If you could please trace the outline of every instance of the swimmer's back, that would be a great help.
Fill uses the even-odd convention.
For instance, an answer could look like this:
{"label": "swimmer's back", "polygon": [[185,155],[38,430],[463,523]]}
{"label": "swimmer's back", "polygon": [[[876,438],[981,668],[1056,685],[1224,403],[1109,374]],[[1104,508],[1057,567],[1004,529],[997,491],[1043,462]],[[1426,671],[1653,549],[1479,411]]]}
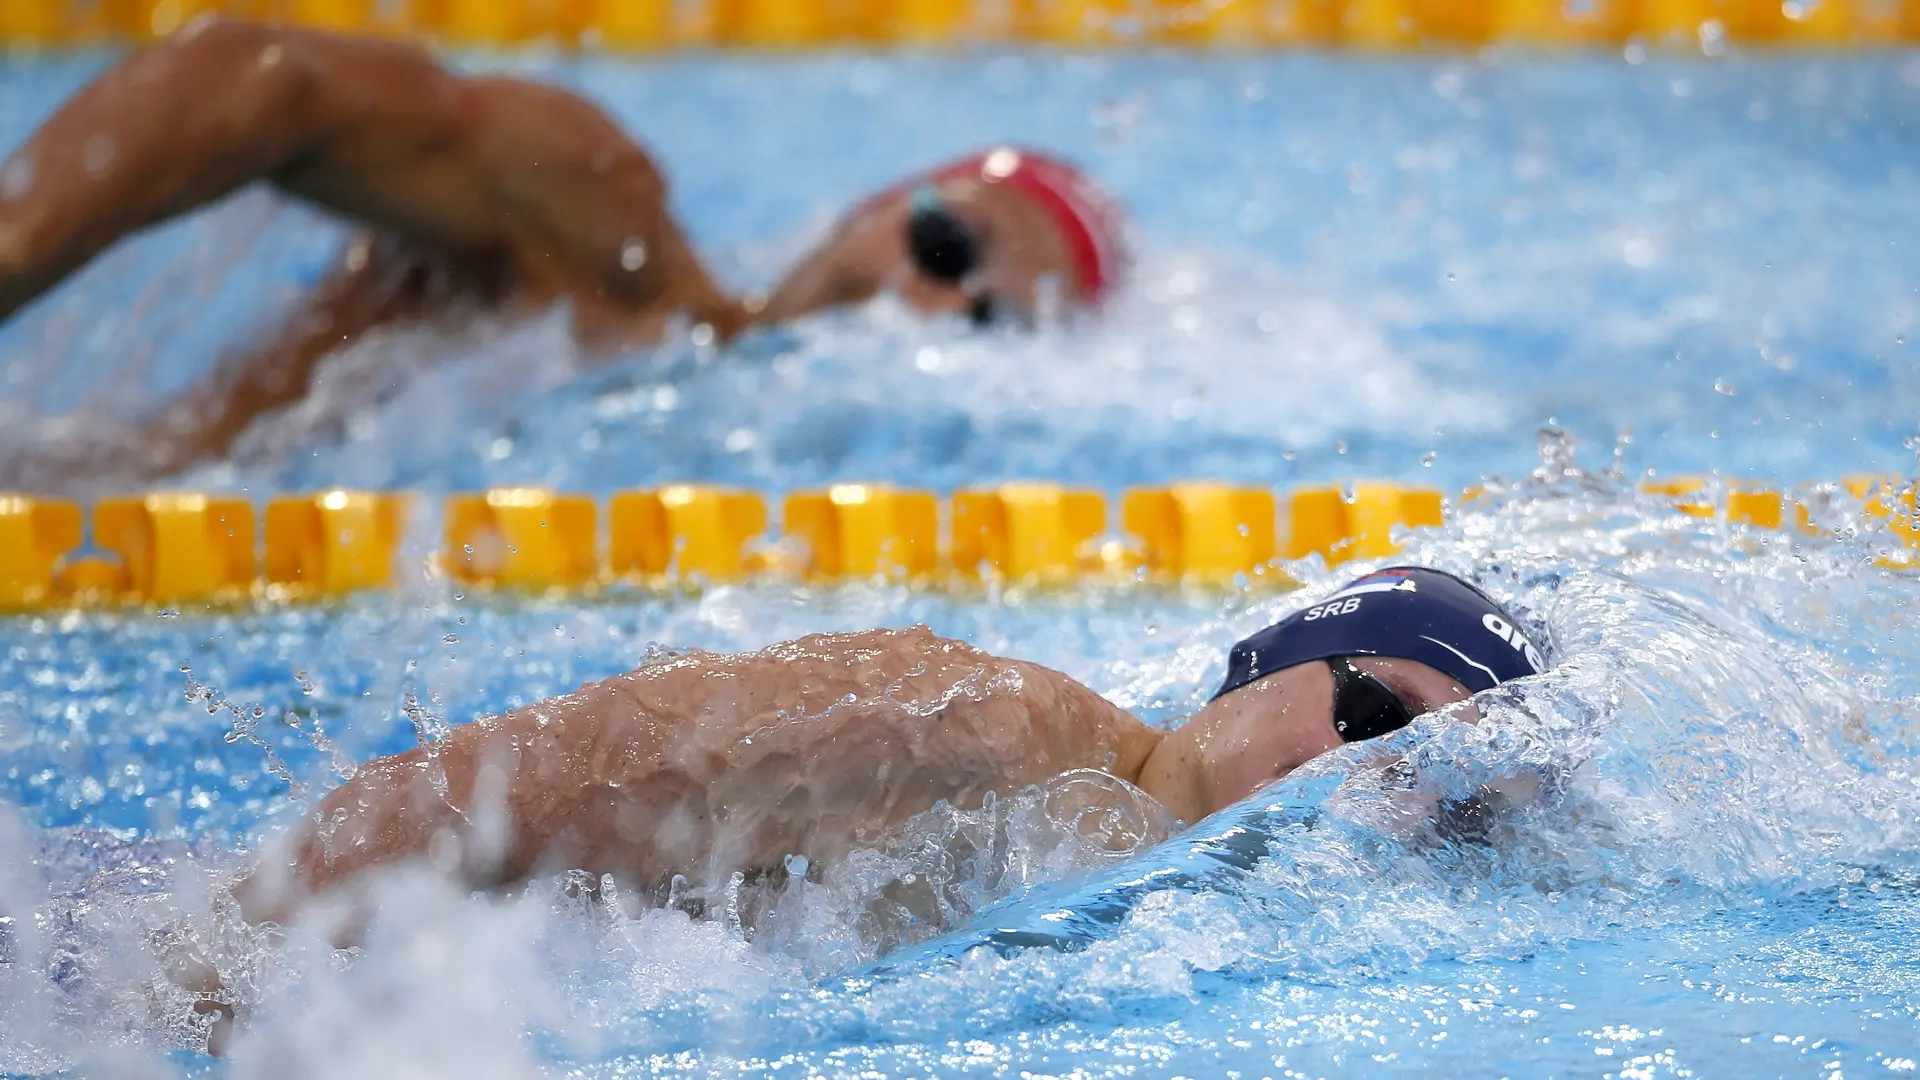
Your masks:
{"label": "swimmer's back", "polygon": [[1135,773],[1156,737],[1140,722],[1062,673],[998,657],[918,628],[813,636],[747,654],[688,653],[456,730],[440,750],[448,784],[444,800],[432,789],[424,750],[373,762],[326,799],[316,819],[351,822],[343,829],[308,828],[299,844],[296,875],[305,889],[326,889],[368,866],[426,853],[436,833],[475,819],[475,790],[504,792],[514,840],[487,865],[468,864],[466,876],[476,885],[504,884],[543,870],[577,867],[651,885],[676,872],[704,878],[725,870],[775,867],[787,852],[827,860],[942,800],[976,806],[988,791],[1010,792],[1078,767]]}

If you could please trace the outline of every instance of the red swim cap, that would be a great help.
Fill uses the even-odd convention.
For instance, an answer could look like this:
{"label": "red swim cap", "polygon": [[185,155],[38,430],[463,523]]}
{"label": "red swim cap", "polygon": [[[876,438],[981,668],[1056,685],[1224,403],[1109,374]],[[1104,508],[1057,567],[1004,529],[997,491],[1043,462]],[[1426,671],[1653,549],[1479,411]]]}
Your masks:
{"label": "red swim cap", "polygon": [[1113,290],[1129,258],[1123,237],[1123,218],[1117,202],[1074,167],[1037,151],[1001,145],[931,171],[930,176],[935,182],[966,177],[988,184],[1009,184],[1023,191],[1054,218],[1071,253],[1078,283],[1078,299],[1085,304],[1097,304]]}

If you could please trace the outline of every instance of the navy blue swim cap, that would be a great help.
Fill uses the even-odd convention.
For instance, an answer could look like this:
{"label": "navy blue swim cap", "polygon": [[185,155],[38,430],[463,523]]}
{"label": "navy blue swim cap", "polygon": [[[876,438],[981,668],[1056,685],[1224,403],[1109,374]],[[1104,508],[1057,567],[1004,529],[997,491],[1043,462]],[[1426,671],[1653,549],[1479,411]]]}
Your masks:
{"label": "navy blue swim cap", "polygon": [[1376,656],[1420,661],[1446,674],[1474,693],[1539,672],[1546,666],[1539,651],[1505,610],[1474,587],[1444,572],[1424,568],[1400,567],[1382,570],[1355,581],[1330,598],[1291,615],[1233,646],[1226,678],[1216,698],[1272,673],[1299,664],[1345,656]]}

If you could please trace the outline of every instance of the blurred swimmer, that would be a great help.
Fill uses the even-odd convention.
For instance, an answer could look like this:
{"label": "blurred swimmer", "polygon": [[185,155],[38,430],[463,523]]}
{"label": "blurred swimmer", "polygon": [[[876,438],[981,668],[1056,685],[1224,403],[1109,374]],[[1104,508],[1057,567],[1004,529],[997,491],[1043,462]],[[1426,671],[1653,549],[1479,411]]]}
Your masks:
{"label": "blurred swimmer", "polygon": [[1196,823],[1343,743],[1381,737],[1436,709],[1476,723],[1471,695],[1542,670],[1543,659],[1515,619],[1477,589],[1437,570],[1398,567],[1369,575],[1234,646],[1219,693],[1182,726],[1169,732],[1149,726],[1062,673],[936,637],[923,627],[816,636],[737,656],[694,652],[453,730],[441,743],[367,763],[261,861],[235,894],[250,921],[285,922],[317,895],[333,893],[351,907],[368,870],[409,860],[428,861],[473,888],[504,888],[542,874],[580,868],[653,890],[675,875],[713,883],[736,871],[776,870],[796,854],[817,865],[840,857],[943,800],[966,809],[1072,770],[1099,769],[1142,790],[1176,819]]}
{"label": "blurred swimmer", "polygon": [[9,318],[124,236],[193,210],[257,180],[363,226],[303,308],[262,347],[225,359],[205,382],[117,442],[47,448],[5,467],[4,484],[54,485],[104,470],[126,479],[168,475],[202,459],[225,456],[252,418],[307,396],[320,359],[377,327],[405,322],[447,324],[474,310],[532,313],[566,302],[575,335],[589,354],[656,342],[680,316],[724,340],[756,321],[776,321],[894,290],[925,312],[1029,312],[1044,306],[1047,280],[1072,303],[1098,301],[1121,265],[1114,206],[1074,170],[1036,153],[996,148],[870,198],[770,296],[738,300],[718,286],[667,209],[667,182],[647,153],[595,105],[564,89],[506,76],[462,76],[446,70],[415,44],[207,17],[120,62],[70,99],[0,168],[0,319]]}

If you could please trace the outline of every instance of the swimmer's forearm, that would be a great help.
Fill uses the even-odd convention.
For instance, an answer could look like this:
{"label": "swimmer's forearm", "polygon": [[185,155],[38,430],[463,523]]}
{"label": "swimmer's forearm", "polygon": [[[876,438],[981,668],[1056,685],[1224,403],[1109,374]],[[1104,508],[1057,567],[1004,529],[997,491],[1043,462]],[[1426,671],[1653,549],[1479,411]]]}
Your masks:
{"label": "swimmer's forearm", "polygon": [[791,270],[752,316],[754,324],[774,326],[826,308],[859,304],[873,298],[881,290],[880,276],[855,265],[855,260],[844,257],[835,249],[849,242],[844,233]]}
{"label": "swimmer's forearm", "polygon": [[168,404],[160,415],[136,429],[123,460],[107,467],[113,472],[136,480],[170,476],[201,461],[227,456],[239,438],[257,418],[308,399],[321,361],[378,326],[428,313],[427,299],[409,283],[405,251],[367,232],[349,244],[349,254],[271,340],[256,348],[224,357],[207,377]]}
{"label": "swimmer's forearm", "polygon": [[312,72],[301,65],[277,28],[238,22],[217,22],[191,27],[166,40],[133,53],[64,103],[8,160],[0,182],[0,319],[56,284],[122,236],[211,202],[256,179],[265,177],[308,149],[318,134],[306,103]]}
{"label": "swimmer's forearm", "polygon": [[878,293],[877,283],[852,280],[827,268],[804,268],[781,283],[757,310],[751,313],[754,325],[778,325],[821,310],[862,303]]}

